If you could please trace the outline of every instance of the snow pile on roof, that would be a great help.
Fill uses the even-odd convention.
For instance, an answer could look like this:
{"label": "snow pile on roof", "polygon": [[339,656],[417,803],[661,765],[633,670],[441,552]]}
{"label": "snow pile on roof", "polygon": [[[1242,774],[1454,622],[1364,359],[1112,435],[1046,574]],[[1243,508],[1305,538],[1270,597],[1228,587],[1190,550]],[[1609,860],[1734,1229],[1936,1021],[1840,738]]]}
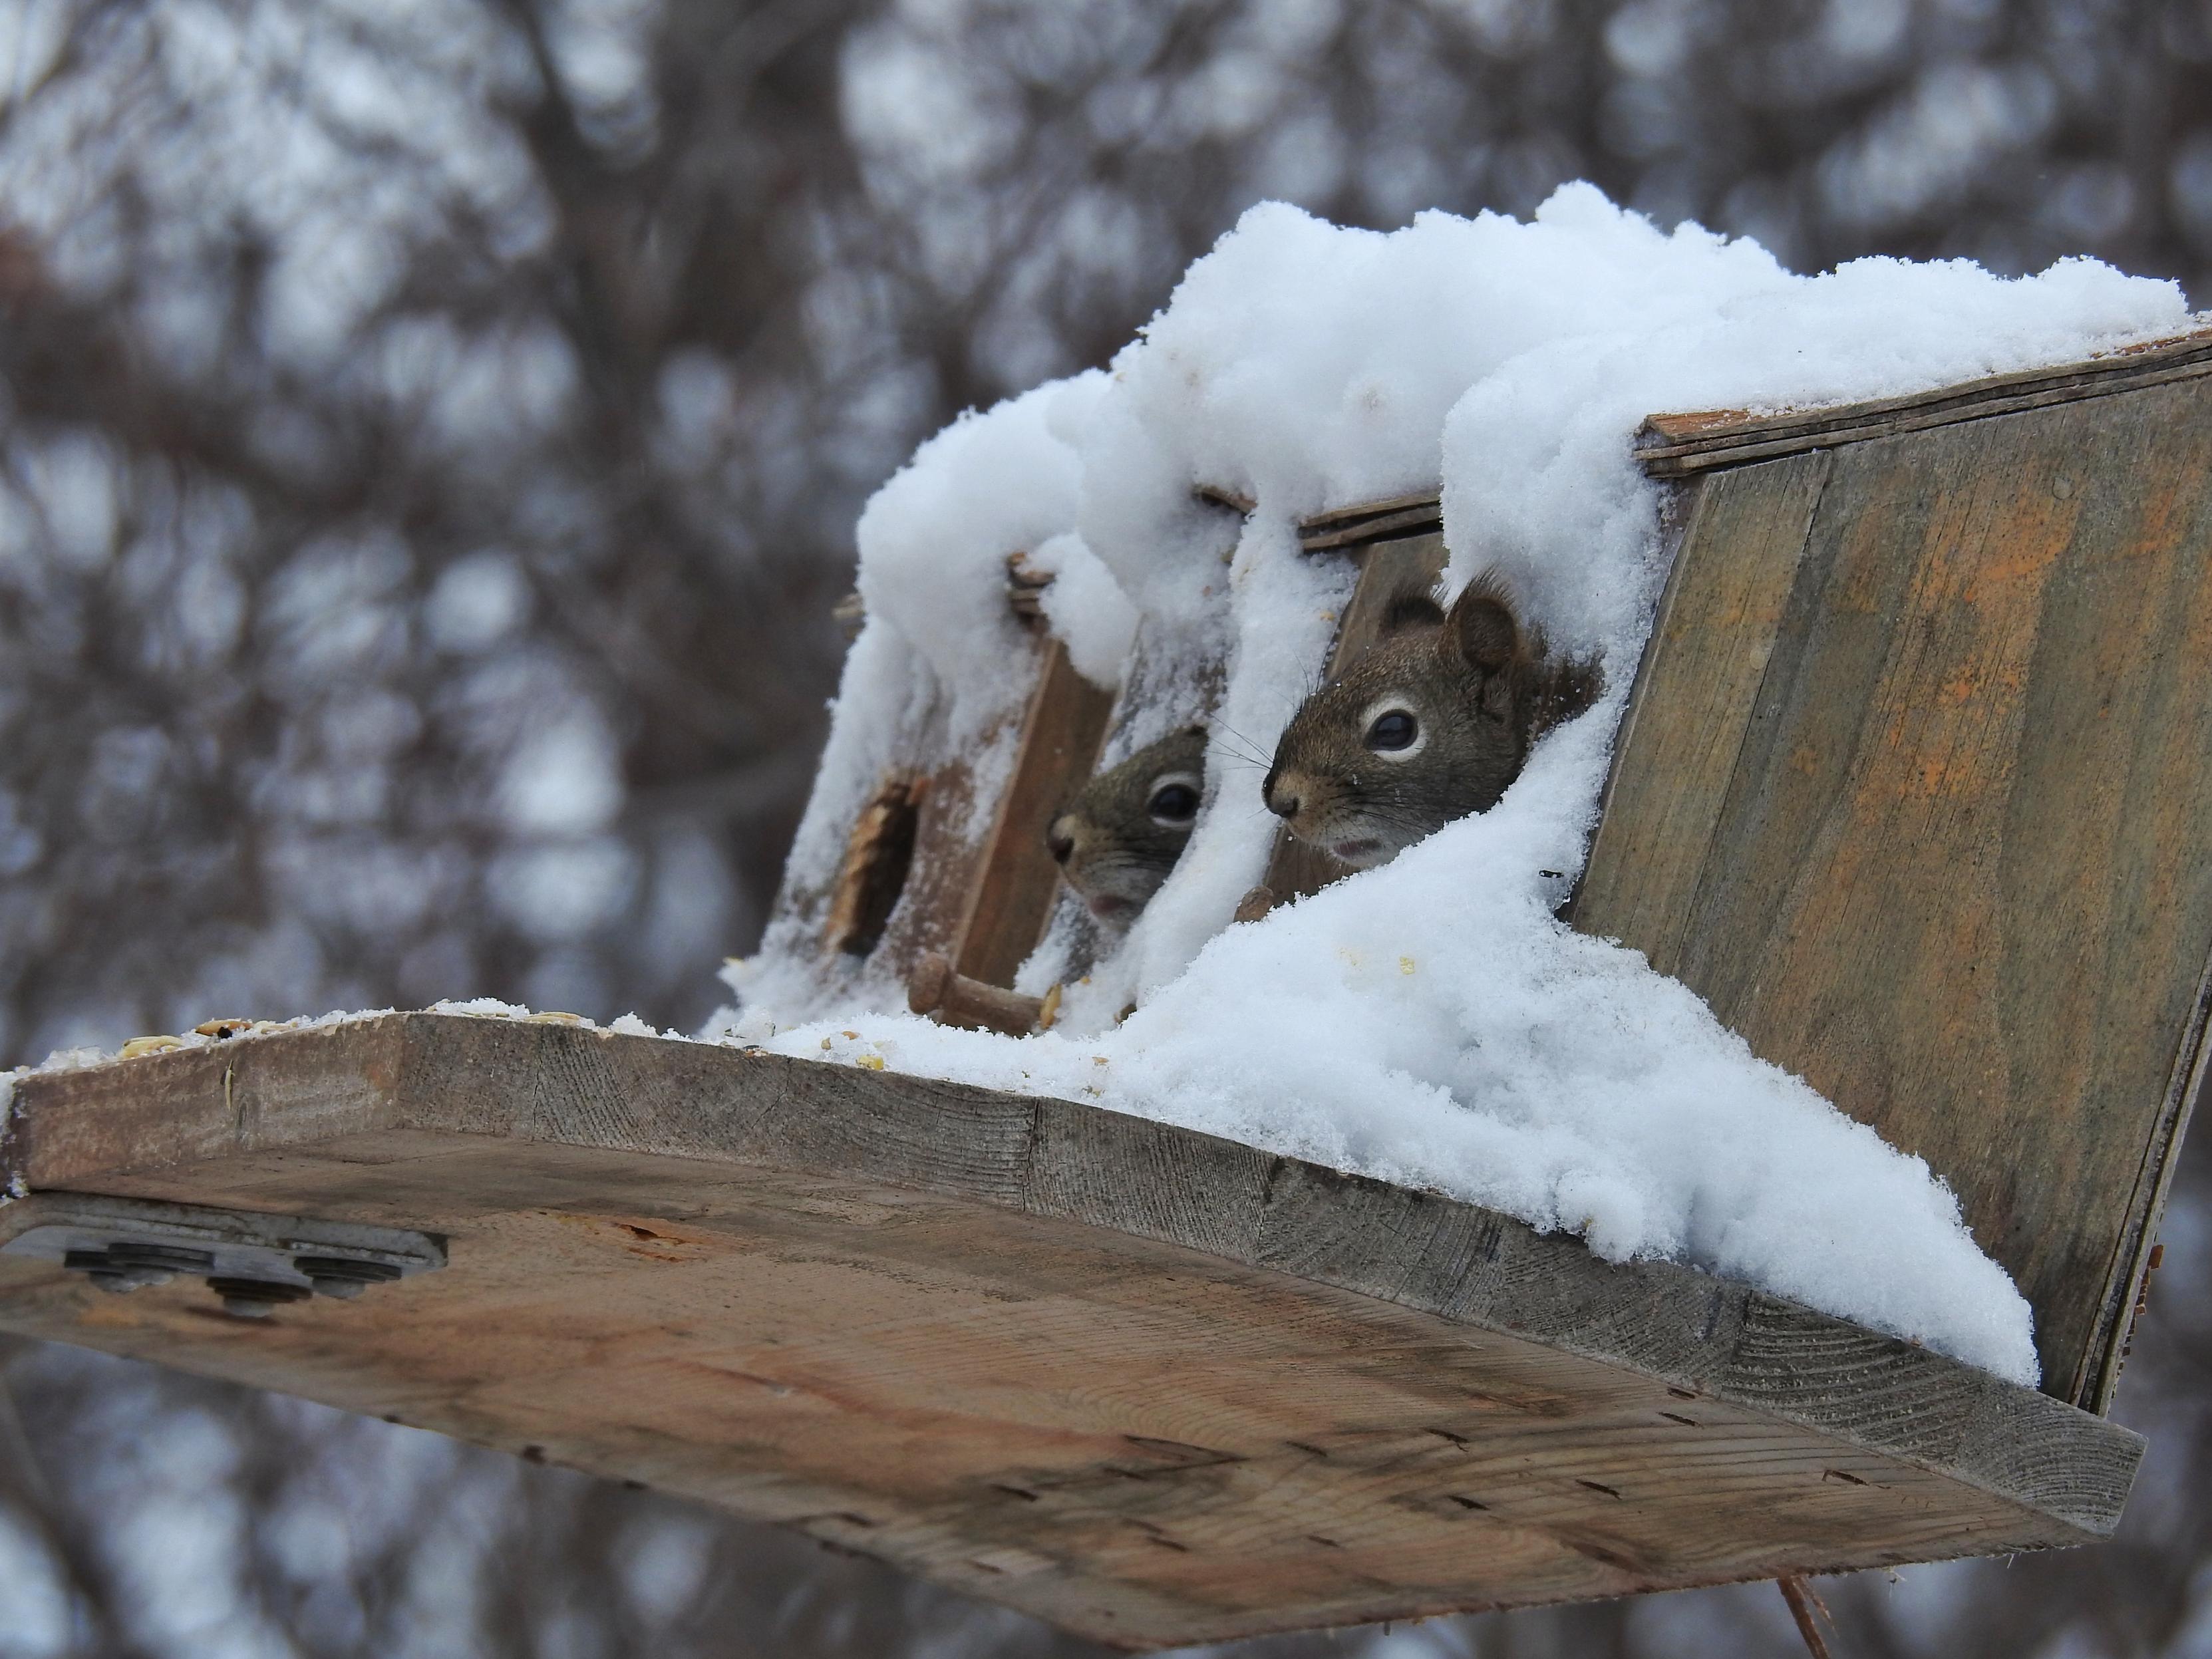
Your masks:
{"label": "snow pile on roof", "polygon": [[[1759,247],[1686,226],[1669,235],[1574,185],[1524,222],[1432,214],[1392,234],[1340,229],[1277,204],[1256,208],[1186,276],[1169,307],[1113,364],[956,422],[879,492],[859,526],[868,622],[849,659],[819,785],[792,858],[798,884],[825,884],[842,854],[842,828],[888,766],[967,757],[988,799],[1006,774],[1025,653],[1003,594],[1005,556],[1026,550],[1058,572],[1048,615],[1082,672],[1108,681],[1141,629],[1151,663],[1227,662],[1216,722],[1267,754],[1326,653],[1348,564],[1299,554],[1294,526],[1315,511],[1443,486],[1452,587],[1496,563],[1559,645],[1602,654],[1613,690],[1599,708],[1549,737],[1498,807],[1259,924],[1229,925],[1237,897],[1262,874],[1275,822],[1260,809],[1259,772],[1216,754],[1200,818],[1183,861],[1118,949],[1068,996],[1056,1031],[1023,1041],[945,1030],[902,1015],[900,987],[821,966],[813,917],[790,918],[732,977],[744,1001],[720,1029],[775,1048],[1081,1099],[1488,1205],[1583,1237],[1609,1258],[1660,1255],[1748,1280],[2026,1382],[2036,1376],[2027,1306],[1976,1247],[1942,1183],[1725,1032],[1695,996],[1623,948],[1572,933],[1551,915],[1561,872],[1579,869],[1622,700],[1657,595],[1656,493],[1630,459],[1630,434],[1650,412],[1861,400],[2057,362],[2186,325],[2179,289],[2078,259],[2010,282],[1968,264],[1863,260],[1815,278],[1789,274]],[[1169,672],[1122,692],[1139,713],[1123,751],[1206,712],[1197,675]],[[1247,520],[1193,500],[1197,483],[1237,491],[1258,503]],[[1049,939],[1023,979],[1036,990],[1060,975],[1062,941]],[[935,690],[950,716],[922,724]]]}

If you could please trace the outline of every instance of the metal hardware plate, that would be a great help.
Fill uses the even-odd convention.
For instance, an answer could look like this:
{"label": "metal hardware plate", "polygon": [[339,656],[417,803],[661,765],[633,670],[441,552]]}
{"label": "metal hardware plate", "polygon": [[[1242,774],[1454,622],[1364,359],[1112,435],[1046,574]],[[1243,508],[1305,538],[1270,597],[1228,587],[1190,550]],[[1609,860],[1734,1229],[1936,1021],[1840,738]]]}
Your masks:
{"label": "metal hardware plate", "polygon": [[81,1273],[102,1289],[124,1294],[183,1276],[204,1278],[230,1314],[264,1318],[280,1306],[316,1295],[341,1299],[356,1298],[368,1288],[445,1267],[445,1241],[437,1236],[364,1224],[333,1222],[92,1194],[44,1192],[0,1206],[0,1254],[53,1261]]}

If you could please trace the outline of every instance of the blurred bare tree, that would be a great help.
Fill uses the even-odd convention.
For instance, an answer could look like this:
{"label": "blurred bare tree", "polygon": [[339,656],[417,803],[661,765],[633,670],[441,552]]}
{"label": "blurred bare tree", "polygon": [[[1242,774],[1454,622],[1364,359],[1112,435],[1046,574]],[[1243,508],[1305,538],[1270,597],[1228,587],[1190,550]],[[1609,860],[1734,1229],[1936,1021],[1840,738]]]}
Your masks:
{"label": "blurred bare tree", "polygon": [[[0,3],[0,1063],[200,1020],[483,994],[688,1027],[714,1001],[713,966],[752,941],[809,777],[840,647],[829,617],[865,495],[951,414],[1109,356],[1243,207],[1269,195],[1378,228],[1426,208],[1521,211],[1581,176],[1656,216],[1753,234],[1802,270],[1869,252],[1970,257],[2010,272],[2084,252],[2212,294],[2212,4],[2089,0],[131,0]],[[1076,1652],[1047,1632],[793,1540],[399,1430],[58,1350],[9,1350],[17,1422],[0,1422],[0,1655]],[[2198,1152],[2168,1220],[2169,1264],[2121,1413],[2158,1437],[2124,1541],[2033,1566],[1930,1569],[1832,1593],[1856,1655],[2212,1652],[2212,1508],[2188,1476],[2212,1464],[2212,1160]],[[1620,1655],[1790,1652],[1779,1600],[1759,1588],[1268,1646],[1273,1653]]]}

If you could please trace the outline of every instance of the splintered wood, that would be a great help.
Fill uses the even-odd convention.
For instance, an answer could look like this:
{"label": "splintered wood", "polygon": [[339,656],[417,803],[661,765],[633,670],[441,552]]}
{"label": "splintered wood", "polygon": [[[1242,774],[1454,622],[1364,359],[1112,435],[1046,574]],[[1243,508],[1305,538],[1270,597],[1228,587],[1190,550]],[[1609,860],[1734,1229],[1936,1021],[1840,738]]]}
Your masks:
{"label": "splintered wood", "polygon": [[830,948],[849,955],[866,956],[875,948],[905,887],[915,852],[921,802],[927,789],[927,778],[902,772],[886,779],[857,818],[848,840],[846,857],[831,897],[825,932]]}
{"label": "splintered wood", "polygon": [[1127,1648],[2082,1541],[2111,1531],[2142,1449],[2136,1436],[2053,1400],[1752,1290],[1663,1263],[1619,1266],[1496,1213],[1083,1105],[575,1026],[414,1013],[24,1079],[0,1155],[0,1182],[410,1228],[442,1237],[449,1266],[354,1303],[301,1302],[252,1323],[210,1314],[197,1285],[106,1295],[55,1264],[0,1255],[0,1327],[292,1393],[679,1494],[793,1528]]}

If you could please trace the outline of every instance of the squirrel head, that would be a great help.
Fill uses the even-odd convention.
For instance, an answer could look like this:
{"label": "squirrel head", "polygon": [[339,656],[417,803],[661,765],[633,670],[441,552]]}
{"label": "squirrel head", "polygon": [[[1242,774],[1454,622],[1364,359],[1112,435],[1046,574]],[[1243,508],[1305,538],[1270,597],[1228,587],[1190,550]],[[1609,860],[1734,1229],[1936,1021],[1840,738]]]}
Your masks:
{"label": "squirrel head", "polygon": [[1292,835],[1358,868],[1380,864],[1453,819],[1493,806],[1521,770],[1535,735],[1594,703],[1601,684],[1595,664],[1549,658],[1541,632],[1524,627],[1502,578],[1486,571],[1469,583],[1447,611],[1424,592],[1401,594],[1389,605],[1381,641],[1305,701],[1284,732],[1262,789],[1268,809],[1284,818]]}
{"label": "squirrel head", "polygon": [[1094,778],[1051,822],[1046,841],[1065,880],[1084,900],[1093,916],[1109,924],[1124,925],[1143,908],[1173,869],[1189,838],[1201,801],[1206,734],[1194,726],[1155,742]]}

